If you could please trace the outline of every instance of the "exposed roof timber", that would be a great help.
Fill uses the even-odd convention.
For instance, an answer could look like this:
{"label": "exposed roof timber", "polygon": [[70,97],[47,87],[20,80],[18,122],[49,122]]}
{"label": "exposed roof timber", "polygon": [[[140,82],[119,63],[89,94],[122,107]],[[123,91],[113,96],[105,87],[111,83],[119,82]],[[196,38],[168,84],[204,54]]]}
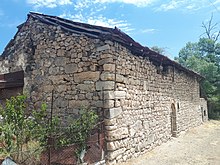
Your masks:
{"label": "exposed roof timber", "polygon": [[[81,26],[77,25],[74,25],[70,23],[66,22],[62,20],[63,21],[58,22],[62,25],[65,26],[69,26],[69,28],[73,27],[71,28],[76,28],[81,30],[88,31],[92,33],[100,33],[109,34],[109,32],[100,31],[99,29],[93,29],[85,28]],[[50,22],[55,21],[56,21],[55,18],[49,18],[47,19],[52,21]]]}
{"label": "exposed roof timber", "polygon": [[19,72],[14,72],[0,75],[0,89],[10,88],[19,87],[23,87],[24,83],[24,72],[22,71],[17,71]]}
{"label": "exposed roof timber", "polygon": [[42,22],[53,25],[59,26],[63,29],[67,30],[71,32],[72,30],[75,33],[88,35],[91,36],[96,37],[98,38],[100,34],[101,33],[105,34],[109,34],[108,32],[104,32],[98,29],[90,28],[86,28],[80,25],[70,23],[70,21],[63,21],[65,20],[58,17],[45,16],[43,17],[42,15],[38,15],[31,13],[31,16],[36,19],[40,20]]}
{"label": "exposed roof timber", "polygon": [[89,36],[94,38],[98,38],[104,40],[110,40],[114,42],[118,42],[119,43],[127,48],[135,55],[146,57],[153,61],[157,62],[158,64],[165,65],[169,65],[177,68],[178,69],[190,74],[199,78],[203,78],[202,76],[195,72],[184,67],[178,63],[172,60],[167,57],[149,49],[148,47],[145,47],[140,44],[132,39],[131,37],[124,33],[119,29],[115,27],[114,29],[110,28],[92,25],[89,24],[76,22],[58,17],[36,13],[30,12],[27,17],[31,17],[40,21],[43,23],[55,26],[59,26],[62,29],[67,32],[74,33],[76,34]]}
{"label": "exposed roof timber", "polygon": [[0,82],[0,89],[14,88],[17,87],[23,87],[24,85],[24,83],[22,82]]}

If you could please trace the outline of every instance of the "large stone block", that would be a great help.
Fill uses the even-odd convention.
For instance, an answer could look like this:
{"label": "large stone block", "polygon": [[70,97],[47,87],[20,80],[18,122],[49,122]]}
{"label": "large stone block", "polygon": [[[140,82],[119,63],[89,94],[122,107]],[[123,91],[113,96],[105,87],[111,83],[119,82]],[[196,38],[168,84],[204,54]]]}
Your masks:
{"label": "large stone block", "polygon": [[90,100],[92,99],[93,95],[93,93],[88,93],[87,91],[86,96],[86,98]]}
{"label": "large stone block", "polygon": [[102,51],[111,49],[110,48],[110,47],[107,43],[106,45],[101,46],[97,48],[97,51]]}
{"label": "large stone block", "polygon": [[55,99],[54,103],[54,107],[64,108],[68,106],[68,101],[62,98],[63,97],[58,97],[60,98]]}
{"label": "large stone block", "polygon": [[116,130],[118,127],[115,125],[111,126],[105,126],[105,129],[109,131]]}
{"label": "large stone block", "polygon": [[108,58],[100,60],[99,59],[98,64],[101,65],[109,63],[113,63],[113,58]]}
{"label": "large stone block", "polygon": [[90,92],[95,90],[95,88],[94,84],[78,84],[76,87],[77,90],[78,88],[81,92],[82,94],[83,90],[85,92]]}
{"label": "large stone block", "polygon": [[102,91],[98,92],[98,94],[100,98],[100,99],[104,100],[102,99],[107,100],[111,100],[112,98],[112,101],[115,97],[114,96],[114,91]]}
{"label": "large stone block", "polygon": [[110,99],[114,99],[115,98],[114,93],[114,91],[103,91],[104,93],[104,98],[105,100]]}
{"label": "large stone block", "polygon": [[104,64],[103,66],[103,70],[106,71],[114,72],[115,70],[115,64]]}
{"label": "large stone block", "polygon": [[89,107],[89,101],[85,100],[70,100],[69,103],[69,108],[81,108],[83,106],[87,107],[88,105]]}
{"label": "large stone block", "polygon": [[68,86],[66,85],[57,85],[56,87],[56,91],[60,93],[61,92],[63,92],[69,90]]}
{"label": "large stone block", "polygon": [[113,108],[114,106],[114,100],[105,100],[104,103],[103,108]]}
{"label": "large stone block", "polygon": [[[63,84],[64,84],[64,81],[65,83],[66,85],[66,81],[63,80],[66,79],[64,80],[69,80],[70,78],[66,75],[51,75],[47,78],[50,80],[51,80],[54,85]],[[50,81],[44,83],[50,84],[51,83],[47,83]]]}
{"label": "large stone block", "polygon": [[113,55],[111,54],[101,54],[100,58],[102,59],[107,58],[113,58]]}
{"label": "large stone block", "polygon": [[122,155],[126,150],[126,148],[123,148],[119,149],[115,151],[109,152],[107,156],[109,160],[113,160],[114,159],[120,155]]}
{"label": "large stone block", "polygon": [[111,126],[109,125],[114,126],[116,122],[116,118],[110,119],[106,119],[105,117],[104,122],[105,126]]}
{"label": "large stone block", "polygon": [[76,73],[78,69],[78,68],[77,64],[67,64],[65,67],[65,73],[68,73],[66,74],[71,73]]}
{"label": "large stone block", "polygon": [[107,110],[105,110],[105,117],[111,119],[116,117],[122,113],[122,108],[120,107],[116,108],[111,108]]}
{"label": "large stone block", "polygon": [[126,147],[127,148],[131,147],[132,145],[130,142],[129,138],[125,138],[120,140],[115,141],[107,142],[107,145],[106,146],[108,151],[114,151],[119,149],[122,148]]}
{"label": "large stone block", "polygon": [[102,73],[100,77],[102,81],[103,80],[114,81],[115,79],[115,74],[107,72],[103,72],[105,73]]}
{"label": "large stone block", "polygon": [[112,131],[108,131],[107,130],[106,135],[107,140],[112,141],[119,140],[125,138],[129,136],[129,132],[127,127],[122,127],[120,128]]}
{"label": "large stone block", "polygon": [[88,72],[75,73],[74,76],[74,81],[78,83],[81,82],[89,80],[93,81],[97,81],[99,78],[100,74],[101,73],[97,71],[95,72],[88,71]]}
{"label": "large stone block", "polygon": [[92,101],[92,106],[94,106],[98,108],[103,108],[103,101],[97,100],[98,101],[94,100],[96,101]]}
{"label": "large stone block", "polygon": [[117,74],[116,77],[116,82],[121,82],[122,83],[126,81],[123,79],[125,79],[123,75],[121,75]]}
{"label": "large stone block", "polygon": [[99,81],[97,82],[96,83],[96,90],[113,90],[115,85],[115,82],[113,81]]}
{"label": "large stone block", "polygon": [[107,144],[107,149],[108,151],[112,151],[116,150],[116,148],[114,142],[107,142],[106,146]]}
{"label": "large stone block", "polygon": [[115,98],[118,99],[122,99],[126,97],[126,92],[124,91],[117,91],[113,92],[115,93]]}
{"label": "large stone block", "polygon": [[65,66],[66,64],[66,58],[64,57],[56,57],[55,60],[55,65],[58,66]]}

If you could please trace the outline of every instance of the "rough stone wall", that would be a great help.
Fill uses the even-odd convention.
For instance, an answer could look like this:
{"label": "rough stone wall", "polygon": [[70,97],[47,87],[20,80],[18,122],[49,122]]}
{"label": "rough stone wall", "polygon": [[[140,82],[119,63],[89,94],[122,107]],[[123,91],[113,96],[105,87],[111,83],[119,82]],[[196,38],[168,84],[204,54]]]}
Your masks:
{"label": "rough stone wall", "polygon": [[186,130],[191,127],[201,124],[202,120],[200,107],[199,90],[199,83],[196,77],[191,76],[172,67],[166,67],[162,68],[152,63],[149,59],[132,55],[130,51],[116,42],[106,41],[99,39],[94,39],[80,35],[66,33],[57,27],[46,25],[30,18],[17,34],[13,42],[6,48],[5,53],[8,57],[0,62],[2,67],[0,71],[3,73],[21,70],[25,70],[25,84],[24,91],[28,92],[34,104],[37,106],[40,102],[45,101],[50,109],[52,89],[54,92],[54,113],[59,114],[65,119],[71,115],[77,113],[77,109],[82,105],[87,105],[103,111],[105,119],[106,139],[106,159],[109,164],[113,164],[124,161],[130,158],[135,157],[157,146],[171,138],[171,106],[173,103],[176,110],[176,115],[177,135],[182,131]]}
{"label": "rough stone wall", "polygon": [[1,73],[5,73],[24,70],[25,81],[24,92],[28,94],[36,107],[43,101],[47,103],[49,109],[51,108],[52,96],[52,90],[54,90],[54,105],[53,103],[54,114],[59,114],[64,119],[68,118],[71,114],[75,116],[81,106],[89,106],[98,110],[102,110],[102,108],[109,108],[112,106],[112,102],[102,98],[110,97],[108,91],[113,91],[115,83],[113,79],[106,77],[105,72],[113,73],[115,71],[114,58],[109,52],[110,51],[109,41],[103,41],[99,39],[89,38],[83,35],[70,34],[63,31],[58,27],[46,25],[36,20],[29,18],[29,19],[18,32],[14,39],[5,50],[4,53],[5,57],[0,61],[1,65]]}
{"label": "rough stone wall", "polygon": [[163,68],[155,65],[147,59],[143,59],[143,57],[137,57],[130,53],[130,51],[120,45],[114,44],[111,49],[115,51],[112,52],[116,60],[116,74],[115,78],[116,82],[114,95],[110,101],[114,102],[112,107],[109,111],[108,119],[105,119],[106,126],[107,154],[108,163],[113,164],[125,161],[130,158],[135,157],[157,146],[171,138],[171,105],[174,104],[176,111],[177,136],[182,131],[184,131],[191,127],[201,124],[202,120],[200,109],[199,87],[199,83],[196,77],[191,76],[172,67]]}
{"label": "rough stone wall", "polygon": [[5,49],[5,53],[7,57],[1,61],[2,67],[1,72],[3,73],[21,70],[25,70],[25,84],[24,91],[28,93],[36,106],[40,104],[43,100],[47,103],[50,109],[52,93],[54,89],[54,113],[59,114],[65,118],[66,118],[71,114],[75,115],[77,112],[80,106],[90,106],[98,109],[102,107],[109,108],[110,102],[106,101],[104,102],[102,98],[104,95],[103,90],[114,90],[114,81],[103,81],[105,75],[101,75],[102,70],[111,72],[114,70],[113,59],[108,53],[109,48],[108,41],[102,41],[99,39],[91,39],[85,36],[65,33],[60,28],[43,24],[36,20],[29,18],[25,25],[20,29],[11,45]]}

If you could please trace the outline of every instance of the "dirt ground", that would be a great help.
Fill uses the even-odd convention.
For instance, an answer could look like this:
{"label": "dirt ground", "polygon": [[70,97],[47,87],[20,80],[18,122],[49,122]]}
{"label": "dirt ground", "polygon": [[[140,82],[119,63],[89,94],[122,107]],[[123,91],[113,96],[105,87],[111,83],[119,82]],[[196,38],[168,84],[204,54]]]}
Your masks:
{"label": "dirt ground", "polygon": [[200,126],[191,129],[181,135],[177,138],[173,138],[168,142],[157,147],[151,151],[135,159],[133,159],[125,163],[120,163],[120,165],[220,165],[220,121],[211,120],[207,122]]}

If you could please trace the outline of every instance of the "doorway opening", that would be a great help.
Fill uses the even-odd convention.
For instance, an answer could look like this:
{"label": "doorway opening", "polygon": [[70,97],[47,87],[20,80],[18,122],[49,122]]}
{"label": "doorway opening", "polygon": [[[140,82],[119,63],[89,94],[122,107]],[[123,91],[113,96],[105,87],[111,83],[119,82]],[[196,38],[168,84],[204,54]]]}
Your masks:
{"label": "doorway opening", "polygon": [[177,135],[177,128],[176,113],[176,109],[174,103],[172,103],[171,106],[171,133],[172,137],[176,137]]}

